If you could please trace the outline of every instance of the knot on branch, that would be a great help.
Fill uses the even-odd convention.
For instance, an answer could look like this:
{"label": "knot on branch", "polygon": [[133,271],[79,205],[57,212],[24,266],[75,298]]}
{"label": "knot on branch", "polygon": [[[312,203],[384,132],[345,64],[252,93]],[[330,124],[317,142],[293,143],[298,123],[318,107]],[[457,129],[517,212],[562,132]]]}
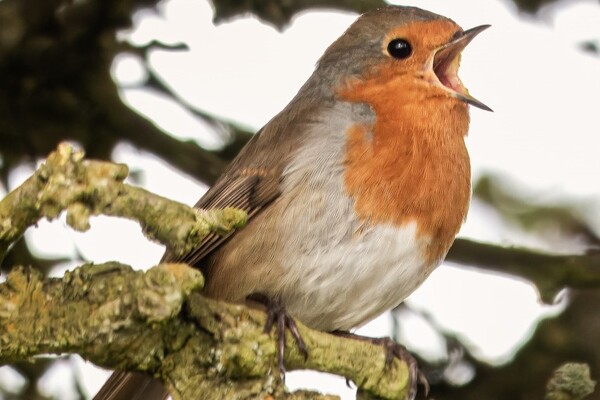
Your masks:
{"label": "knot on branch", "polygon": [[188,297],[194,290],[198,290],[203,286],[204,280],[200,272],[196,269],[191,268],[185,264],[162,264],[147,271],[144,277],[144,283],[146,288],[141,291],[137,303],[137,308],[141,316],[150,322],[157,322],[170,319],[178,315],[181,310],[182,306]]}
{"label": "knot on branch", "polygon": [[84,160],[84,151],[76,150],[69,143],[61,143],[56,151],[50,154],[46,161],[38,170],[34,176],[40,181],[40,190],[37,197],[36,207],[42,215],[50,219],[55,218],[64,210],[68,210],[67,223],[77,230],[89,230],[89,214],[99,214],[115,200],[121,191],[121,184],[128,174],[128,169],[126,165],[97,161],[91,164]]}

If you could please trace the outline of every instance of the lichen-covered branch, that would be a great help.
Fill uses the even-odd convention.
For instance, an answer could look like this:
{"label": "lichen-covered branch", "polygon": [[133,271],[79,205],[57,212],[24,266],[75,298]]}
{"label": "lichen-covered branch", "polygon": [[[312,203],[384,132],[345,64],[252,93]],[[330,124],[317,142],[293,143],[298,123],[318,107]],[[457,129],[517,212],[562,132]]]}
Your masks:
{"label": "lichen-covered branch", "polygon": [[83,230],[89,229],[89,216],[100,214],[123,217],[138,221],[147,235],[151,238],[165,244],[176,254],[186,253],[193,249],[205,235],[214,231],[224,233],[244,225],[246,218],[245,213],[236,209],[213,210],[195,210],[182,204],[161,197],[141,189],[123,183],[128,171],[125,165],[83,159],[83,152],[74,150],[72,146],[63,142],[47,159],[32,176],[19,187],[7,195],[0,203],[0,248],[5,250],[9,245],[20,237],[26,229],[44,217],[51,219],[57,217],[62,211],[67,210],[67,221],[74,229]]}
{"label": "lichen-covered branch", "polygon": [[99,265],[88,264],[66,273],[62,279],[45,279],[36,270],[16,267],[9,273],[5,282],[0,285],[0,363],[5,364],[27,359],[38,354],[75,352],[82,353],[100,365],[113,366],[135,365],[138,369],[156,369],[162,355],[171,347],[181,346],[189,332],[184,329],[174,329],[167,332],[160,329],[160,325],[178,323],[174,317],[179,314],[185,300],[192,290],[202,287],[203,279],[199,272],[183,264],[163,264],[144,273],[118,263],[108,263]]}
{"label": "lichen-covered branch", "polygon": [[[379,346],[356,340],[340,338],[329,334],[308,329],[297,321],[299,330],[309,350],[309,356],[305,361],[289,332],[286,342],[285,360],[288,370],[301,369],[308,369],[337,374],[354,381],[361,391],[385,399],[405,399],[408,383],[408,371],[405,363],[395,359],[390,366],[386,366],[384,350]],[[198,294],[192,294],[190,305],[190,315],[205,329],[218,339],[217,355],[221,367],[228,371],[231,376],[261,376],[273,368],[276,357],[276,342],[263,334],[265,313],[242,306],[231,305],[207,299]]]}
{"label": "lichen-covered branch", "polygon": [[587,364],[571,363],[567,363],[558,368],[554,373],[547,386],[546,400],[581,400],[593,393],[596,383],[590,376],[590,369]]}
{"label": "lichen-covered branch", "polygon": [[[208,299],[193,291],[202,287],[203,279],[198,271],[183,264],[162,264],[143,273],[116,262],[99,265],[85,265],[65,275],[63,279],[45,279],[36,271],[16,268],[8,276],[6,282],[0,285],[0,365],[47,353],[78,353],[100,366],[147,372],[161,377],[175,399],[242,399],[270,395],[276,398],[322,398],[311,391],[285,394],[276,367],[276,341],[264,332],[265,314],[261,311]],[[305,361],[291,338],[287,341],[286,362],[288,369],[311,369],[340,374],[352,379],[364,392],[386,399],[403,399],[407,388],[407,369],[405,363],[396,360],[387,368],[383,348],[361,341],[354,341],[311,330],[300,325],[299,329],[309,348],[309,357]],[[187,304],[185,312],[180,311]]]}

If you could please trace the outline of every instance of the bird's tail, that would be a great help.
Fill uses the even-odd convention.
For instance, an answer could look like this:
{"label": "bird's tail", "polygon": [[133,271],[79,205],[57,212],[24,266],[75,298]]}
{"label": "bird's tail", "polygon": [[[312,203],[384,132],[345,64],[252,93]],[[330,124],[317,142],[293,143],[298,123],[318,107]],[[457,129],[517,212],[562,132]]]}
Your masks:
{"label": "bird's tail", "polygon": [[109,378],[96,395],[94,396],[93,400],[164,400],[168,399],[169,395],[167,391],[159,380],[144,374],[128,372],[123,372],[115,371]]}

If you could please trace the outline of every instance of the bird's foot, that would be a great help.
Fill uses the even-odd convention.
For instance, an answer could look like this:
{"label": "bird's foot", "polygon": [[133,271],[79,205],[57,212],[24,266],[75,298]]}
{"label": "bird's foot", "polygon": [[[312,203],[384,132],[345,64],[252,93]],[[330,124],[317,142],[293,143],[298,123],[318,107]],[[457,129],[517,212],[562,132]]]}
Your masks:
{"label": "bird's foot", "polygon": [[269,334],[275,326],[277,333],[277,345],[278,367],[283,380],[285,380],[285,373],[286,371],[284,362],[286,338],[285,331],[288,328],[297,345],[300,352],[306,361],[308,354],[307,347],[301,336],[294,319],[288,314],[284,306],[278,301],[270,298],[262,294],[252,294],[248,299],[266,306],[267,318],[264,328],[264,332]]}
{"label": "bird's foot", "polygon": [[409,372],[409,389],[407,398],[411,400],[415,399],[417,392],[417,386],[419,383],[423,386],[425,397],[429,395],[430,386],[424,374],[419,370],[417,361],[411,353],[403,346],[397,343],[391,337],[374,338],[358,335],[349,332],[341,331],[335,331],[331,334],[342,337],[365,341],[369,342],[373,344],[382,346],[385,351],[385,362],[386,366],[390,366],[394,358],[404,361],[407,364]]}

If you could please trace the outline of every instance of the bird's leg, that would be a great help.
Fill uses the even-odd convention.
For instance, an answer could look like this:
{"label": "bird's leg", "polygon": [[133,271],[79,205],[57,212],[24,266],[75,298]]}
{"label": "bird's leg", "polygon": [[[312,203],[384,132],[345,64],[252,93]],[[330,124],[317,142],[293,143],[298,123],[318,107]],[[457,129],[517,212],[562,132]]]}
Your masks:
{"label": "bird's leg", "polygon": [[382,346],[384,348],[386,356],[385,360],[386,366],[390,366],[394,358],[404,361],[408,365],[409,374],[410,388],[408,394],[408,399],[415,399],[417,392],[417,384],[420,383],[424,388],[425,398],[429,393],[429,384],[424,374],[419,370],[417,362],[413,355],[403,346],[397,343],[390,337],[375,338],[363,336],[344,331],[333,331],[332,334],[337,336],[342,337],[369,342],[373,344]]}
{"label": "bird's leg", "polygon": [[287,327],[294,338],[300,352],[306,360],[308,356],[306,345],[300,334],[294,319],[288,314],[285,308],[280,301],[272,299],[262,294],[258,293],[247,296],[247,299],[265,306],[267,314],[267,319],[264,328],[264,333],[270,333],[275,325],[277,332],[277,341],[278,367],[283,379],[285,380],[285,367],[284,362],[286,338],[285,333]]}

